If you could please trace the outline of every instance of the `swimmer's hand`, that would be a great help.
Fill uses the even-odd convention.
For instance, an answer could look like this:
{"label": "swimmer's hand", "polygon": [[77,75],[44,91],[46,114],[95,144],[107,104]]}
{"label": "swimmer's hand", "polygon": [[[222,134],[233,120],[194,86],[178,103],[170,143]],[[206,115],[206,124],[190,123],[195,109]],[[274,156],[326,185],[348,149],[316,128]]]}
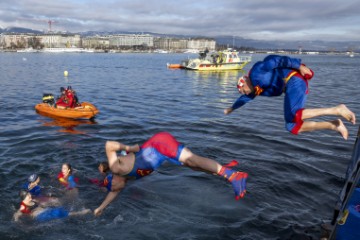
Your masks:
{"label": "swimmer's hand", "polygon": [[140,150],[140,148],[138,144],[137,144],[130,146],[126,146],[125,149],[127,152],[139,152]]}
{"label": "swimmer's hand", "polygon": [[94,210],[94,214],[96,217],[101,215],[103,211],[103,209],[99,208],[98,208]]}
{"label": "swimmer's hand", "polygon": [[19,211],[15,212],[15,214],[13,216],[13,220],[16,222],[18,222],[21,215],[22,215],[21,211]]}
{"label": "swimmer's hand", "polygon": [[229,108],[224,109],[224,114],[226,115],[230,114],[233,110],[231,107]]}

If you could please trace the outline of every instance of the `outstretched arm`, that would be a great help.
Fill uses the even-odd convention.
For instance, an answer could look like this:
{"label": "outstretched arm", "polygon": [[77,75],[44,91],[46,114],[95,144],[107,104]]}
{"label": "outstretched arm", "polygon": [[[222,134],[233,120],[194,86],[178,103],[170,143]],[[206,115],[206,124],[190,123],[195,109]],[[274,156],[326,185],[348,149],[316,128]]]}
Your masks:
{"label": "outstretched arm", "polygon": [[102,211],[115,199],[120,192],[126,185],[126,178],[120,176],[114,175],[113,176],[111,183],[112,184],[111,191],[109,192],[104,200],[100,206],[96,209],[94,211],[95,216],[97,216],[101,215]]}
{"label": "outstretched arm", "polygon": [[225,116],[226,115],[229,114],[233,111],[241,107],[255,98],[256,97],[252,94],[248,95],[241,95],[233,104],[230,108],[226,108],[224,111]]}
{"label": "outstretched arm", "polygon": [[115,199],[120,192],[121,191],[112,191],[108,193],[105,199],[99,207],[94,210],[94,215],[96,216],[100,216],[105,208]]}

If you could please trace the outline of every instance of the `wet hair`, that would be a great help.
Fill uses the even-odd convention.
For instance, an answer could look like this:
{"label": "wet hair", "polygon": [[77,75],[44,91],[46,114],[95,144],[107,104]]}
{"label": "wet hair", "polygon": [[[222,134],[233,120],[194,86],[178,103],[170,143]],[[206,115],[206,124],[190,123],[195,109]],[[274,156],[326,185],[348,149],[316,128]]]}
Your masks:
{"label": "wet hair", "polygon": [[61,165],[66,165],[70,171],[69,170],[69,175],[73,174],[72,173],[72,166],[68,163],[64,163]]}
{"label": "wet hair", "polygon": [[105,173],[109,171],[110,169],[108,163],[109,162],[104,161],[102,162],[100,162],[99,165],[100,166],[104,167],[103,168],[103,173]]}
{"label": "wet hair", "polygon": [[19,196],[21,199],[23,201],[29,193],[27,190],[26,190],[23,189],[19,191]]}
{"label": "wet hair", "polygon": [[38,179],[38,175],[36,174],[31,174],[33,175],[29,176],[28,181],[29,182],[31,183],[36,181]]}
{"label": "wet hair", "polygon": [[62,92],[66,90],[64,89],[66,88],[62,87],[60,88],[60,92]]}

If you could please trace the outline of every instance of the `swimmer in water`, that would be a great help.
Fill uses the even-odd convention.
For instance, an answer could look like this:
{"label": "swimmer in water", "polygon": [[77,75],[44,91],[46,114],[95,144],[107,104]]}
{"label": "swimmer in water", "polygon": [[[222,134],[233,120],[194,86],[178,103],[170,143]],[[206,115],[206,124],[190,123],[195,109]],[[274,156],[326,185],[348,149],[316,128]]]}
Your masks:
{"label": "swimmer in water", "polygon": [[69,216],[76,216],[83,215],[91,213],[91,209],[85,209],[81,211],[68,211],[61,207],[50,207],[49,204],[41,204],[34,200],[29,192],[25,190],[20,190],[19,194],[21,201],[19,210],[15,213],[13,217],[14,221],[19,221],[20,217],[24,215],[30,216],[32,218],[38,221],[49,221],[51,220],[65,218]]}
{"label": "swimmer in water", "polygon": [[54,197],[51,196],[51,194],[47,194],[47,195],[42,194],[41,187],[39,184],[40,182],[40,178],[37,174],[33,174],[28,177],[28,181],[27,183],[23,185],[23,189],[27,190],[32,196],[35,200],[36,199],[41,202],[50,201],[54,204],[58,204],[60,203],[58,198]]}
{"label": "swimmer in water", "polygon": [[40,196],[41,192],[41,188],[39,184],[40,182],[40,178],[37,174],[33,174],[28,177],[28,182],[23,185],[23,188],[27,190],[33,197],[36,196]]}
{"label": "swimmer in water", "polygon": [[[112,178],[107,180],[109,184],[107,187],[109,192],[105,199],[99,207],[94,210],[95,216],[99,216],[103,211],[116,197],[125,186],[128,179],[138,179],[148,175],[160,166],[166,160],[175,164],[185,166],[196,170],[221,176],[231,183],[234,191],[236,200],[244,197],[246,193],[246,180],[249,174],[229,169],[237,164],[236,160],[224,166],[214,160],[202,157],[195,154],[178,142],[170,133],[162,132],[156,134],[148,140],[140,147],[137,145],[129,146],[119,142],[111,141],[107,141],[105,147],[109,166],[112,173]],[[129,153],[124,156],[118,156],[117,151],[125,150]]]}
{"label": "swimmer in water", "polygon": [[[99,163],[98,168],[99,173],[104,177],[100,180],[96,178],[90,179],[89,181],[94,184],[95,184],[100,187],[106,191],[107,182],[109,180],[104,180],[107,179],[112,178],[112,176],[108,176],[113,174],[109,174],[110,170],[109,165],[108,167],[108,162],[107,162],[104,161]],[[104,184],[105,182],[106,184]]]}
{"label": "swimmer in water", "polygon": [[59,182],[69,190],[75,189],[77,186],[77,180],[72,174],[72,166],[68,163],[63,163],[62,166],[61,172],[58,174],[58,178]]}

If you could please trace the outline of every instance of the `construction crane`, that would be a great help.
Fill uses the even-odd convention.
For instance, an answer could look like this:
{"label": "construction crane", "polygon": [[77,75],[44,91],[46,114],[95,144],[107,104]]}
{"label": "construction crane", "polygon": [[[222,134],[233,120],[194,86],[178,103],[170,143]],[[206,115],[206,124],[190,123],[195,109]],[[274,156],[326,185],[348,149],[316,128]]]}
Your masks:
{"label": "construction crane", "polygon": [[43,20],[48,23],[48,31],[51,32],[52,32],[52,25],[53,23],[57,23],[57,21],[49,20],[45,21],[47,20]]}
{"label": "construction crane", "polygon": [[20,20],[31,21],[35,22],[33,21],[40,22],[46,22],[48,25],[48,32],[52,32],[52,24],[54,23],[58,23],[58,21],[50,20],[51,19],[47,20],[43,19],[38,19],[22,18],[17,18]]}

